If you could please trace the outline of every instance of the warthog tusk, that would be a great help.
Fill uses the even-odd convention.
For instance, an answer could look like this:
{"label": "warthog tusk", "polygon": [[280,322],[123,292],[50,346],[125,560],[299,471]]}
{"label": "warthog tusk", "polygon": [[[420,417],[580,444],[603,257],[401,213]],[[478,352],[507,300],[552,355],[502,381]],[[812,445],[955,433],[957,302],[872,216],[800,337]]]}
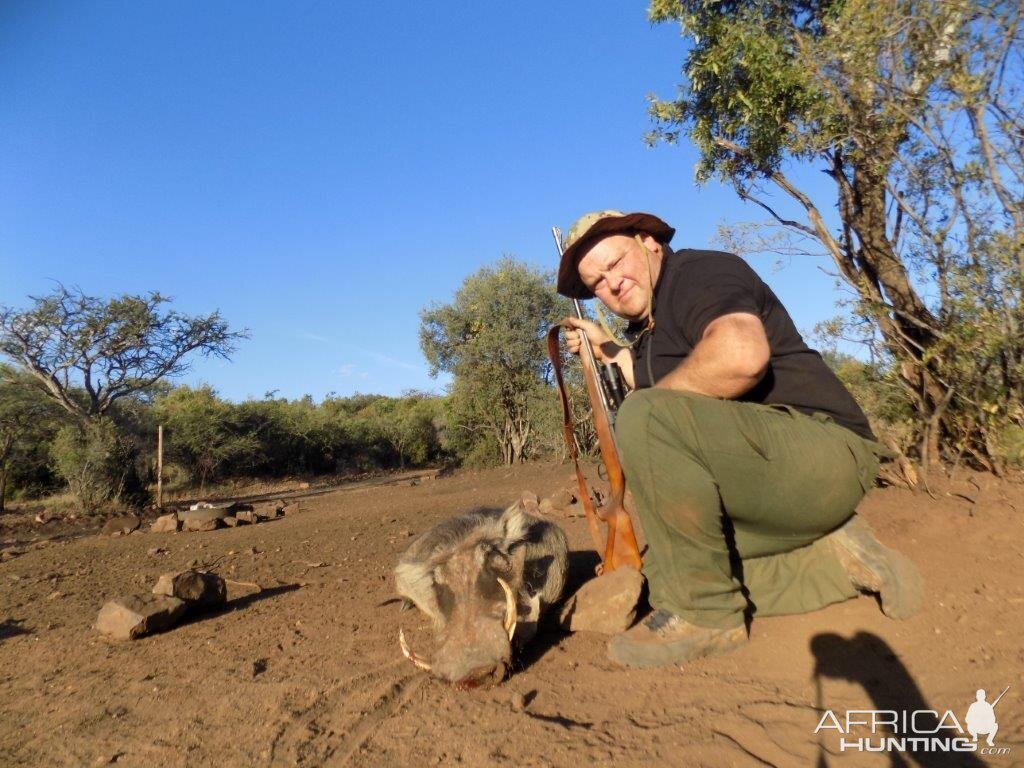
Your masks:
{"label": "warthog tusk", "polygon": [[510,587],[501,577],[496,579],[504,592],[506,601],[506,611],[503,625],[510,641],[512,640],[515,630],[517,622],[517,601]]}
{"label": "warthog tusk", "polygon": [[412,662],[416,667],[426,671],[431,671],[431,665],[422,659],[410,650],[404,635],[404,630],[400,627],[399,638],[400,647],[404,656]]}

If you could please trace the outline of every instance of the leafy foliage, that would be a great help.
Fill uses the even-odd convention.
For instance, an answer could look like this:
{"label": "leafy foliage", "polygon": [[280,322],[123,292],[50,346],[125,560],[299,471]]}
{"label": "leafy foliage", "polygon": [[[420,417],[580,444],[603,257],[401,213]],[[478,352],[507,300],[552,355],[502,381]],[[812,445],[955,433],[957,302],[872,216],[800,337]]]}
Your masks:
{"label": "leafy foliage", "polygon": [[[973,456],[979,464],[999,470],[995,436],[1010,426],[1023,427],[1020,404],[1024,393],[1024,133],[1022,6],[1016,2],[951,0],[875,2],[871,0],[804,0],[797,2],[654,0],[649,13],[654,21],[678,21],[692,42],[684,66],[685,80],[675,100],[652,100],[653,141],[690,138],[701,152],[698,180],[719,177],[772,216],[771,235],[751,244],[755,250],[826,253],[857,296],[848,328],[872,327],[863,337],[877,360],[891,360],[890,372],[913,407],[912,443],[925,466],[940,455]],[[787,162],[795,160],[818,166],[835,185],[827,195],[801,188],[788,174]],[[794,203],[801,215],[785,216],[771,198],[772,189]],[[837,210],[841,225],[831,228],[823,211]]]}
{"label": "leafy foliage", "polygon": [[208,479],[229,462],[239,466],[250,463],[259,446],[254,435],[241,431],[229,404],[220,400],[208,385],[197,389],[181,386],[162,398],[157,405],[158,418],[167,430],[167,457],[185,468],[199,484],[201,494],[204,490]]}
{"label": "leafy foliage", "polygon": [[3,510],[8,489],[23,488],[35,488],[40,490],[52,484],[49,469],[48,444],[52,441],[60,425],[61,415],[51,401],[30,378],[7,366],[0,365],[0,514]]}
{"label": "leafy foliage", "polygon": [[186,356],[192,352],[227,357],[246,332],[232,332],[218,313],[192,317],[160,308],[170,300],[155,291],[146,296],[125,295],[106,301],[60,285],[49,296],[31,297],[34,305],[20,313],[0,305],[0,354],[6,355],[32,374],[59,405],[79,419],[95,419],[104,415],[115,401],[131,394],[145,391],[167,377],[177,376],[187,370]]}
{"label": "leafy foliage", "polygon": [[430,307],[421,313],[420,345],[434,375],[441,371],[453,374],[448,411],[450,429],[458,433],[452,440],[479,464],[497,456],[505,465],[521,461],[537,453],[541,411],[556,400],[550,385],[551,374],[544,339],[547,328],[569,312],[568,302],[555,293],[552,277],[506,257],[466,278],[451,304]]}
{"label": "leafy foliage", "polygon": [[82,423],[67,424],[59,429],[51,446],[52,457],[58,472],[88,514],[101,511],[107,503],[119,500],[126,484],[133,458],[131,441],[119,435],[114,422],[106,417]]}

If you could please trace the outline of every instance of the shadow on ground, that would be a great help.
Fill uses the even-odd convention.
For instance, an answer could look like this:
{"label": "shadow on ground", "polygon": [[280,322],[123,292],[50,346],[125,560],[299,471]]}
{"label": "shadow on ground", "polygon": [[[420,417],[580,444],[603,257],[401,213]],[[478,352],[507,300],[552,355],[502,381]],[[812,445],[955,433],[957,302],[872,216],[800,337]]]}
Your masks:
{"label": "shadow on ground", "polygon": [[23,626],[25,620],[21,619],[5,619],[0,624],[0,640],[3,640],[20,635],[27,635],[32,634],[32,630]]}
{"label": "shadow on ground", "polygon": [[[814,675],[818,710],[823,713],[831,708],[842,724],[846,711],[834,709],[824,699],[823,682],[830,679],[850,682],[860,685],[872,700],[874,709],[901,712],[939,712],[916,718],[918,733],[957,735],[954,730],[938,729],[941,715],[952,705],[960,702],[944,703],[938,707],[928,703],[916,682],[892,648],[881,638],[869,632],[859,632],[848,639],[834,633],[821,633],[811,639],[810,648],[815,660]],[[894,768],[913,765],[929,768],[981,768],[986,764],[971,753],[913,751],[904,753],[889,751],[890,765]],[[818,768],[828,768],[824,746],[819,740]],[[900,735],[887,731],[869,735],[864,729],[863,736],[870,736],[875,743],[881,738]],[[836,734],[835,730],[823,732]]]}

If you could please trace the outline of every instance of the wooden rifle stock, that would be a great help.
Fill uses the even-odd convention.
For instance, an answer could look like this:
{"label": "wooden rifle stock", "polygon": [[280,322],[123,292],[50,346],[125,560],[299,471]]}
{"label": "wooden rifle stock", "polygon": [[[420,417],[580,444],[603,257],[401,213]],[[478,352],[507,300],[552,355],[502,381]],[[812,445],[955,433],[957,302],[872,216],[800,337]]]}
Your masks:
{"label": "wooden rifle stock", "polygon": [[[576,476],[591,535],[597,551],[603,557],[598,572],[610,572],[620,567],[641,568],[642,562],[631,518],[624,505],[625,479],[613,431],[609,405],[606,399],[593,350],[585,334],[580,329],[581,341],[580,358],[589,399],[592,409],[601,458],[606,470],[610,487],[609,503],[605,504],[599,513],[595,510],[580,466],[571,411],[562,371],[559,335],[562,325],[557,325],[549,329],[547,339],[548,353],[558,384],[563,411],[563,426],[567,448],[574,462]],[[598,519],[603,520],[607,527],[605,541],[601,539]],[[553,231],[561,255],[561,243],[557,229]],[[582,314],[577,303],[577,314]]]}

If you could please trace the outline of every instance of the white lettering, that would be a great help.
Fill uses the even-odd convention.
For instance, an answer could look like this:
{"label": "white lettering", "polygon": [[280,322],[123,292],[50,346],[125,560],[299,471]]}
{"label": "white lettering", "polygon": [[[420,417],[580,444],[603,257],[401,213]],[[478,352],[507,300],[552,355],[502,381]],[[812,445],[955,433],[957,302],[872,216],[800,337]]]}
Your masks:
{"label": "white lettering", "polygon": [[881,726],[889,726],[895,732],[900,732],[898,725],[899,717],[897,711],[887,710],[883,711],[876,711],[872,728],[872,734]]}
{"label": "white lettering", "polygon": [[840,751],[843,752],[848,748],[855,749],[859,751],[863,751],[863,745],[864,739],[850,740],[849,742],[844,736],[840,741]]}
{"label": "white lettering", "polygon": [[[867,710],[848,710],[846,717],[846,733],[852,731],[854,726],[866,726],[871,725],[871,732],[874,733],[874,728],[873,723],[875,711]],[[870,715],[871,719],[865,719],[861,720],[854,717],[858,715]]]}
{"label": "white lettering", "polygon": [[[964,730],[954,713],[951,711],[947,710],[944,715],[938,726],[938,730],[944,728],[954,730],[963,735]],[[952,724],[946,724],[947,720],[951,720]]]}
{"label": "white lettering", "polygon": [[[828,710],[823,715],[814,731],[815,734],[824,729],[834,729],[842,733],[844,732],[842,726],[832,711]],[[832,725],[827,725],[825,724],[827,720],[831,720]]]}
{"label": "white lettering", "polygon": [[929,734],[937,733],[938,727],[930,729],[919,724],[919,716],[930,716],[925,720],[925,724],[933,720],[938,720],[938,712],[930,710],[918,710],[911,713],[910,724],[910,730],[916,733]]}

